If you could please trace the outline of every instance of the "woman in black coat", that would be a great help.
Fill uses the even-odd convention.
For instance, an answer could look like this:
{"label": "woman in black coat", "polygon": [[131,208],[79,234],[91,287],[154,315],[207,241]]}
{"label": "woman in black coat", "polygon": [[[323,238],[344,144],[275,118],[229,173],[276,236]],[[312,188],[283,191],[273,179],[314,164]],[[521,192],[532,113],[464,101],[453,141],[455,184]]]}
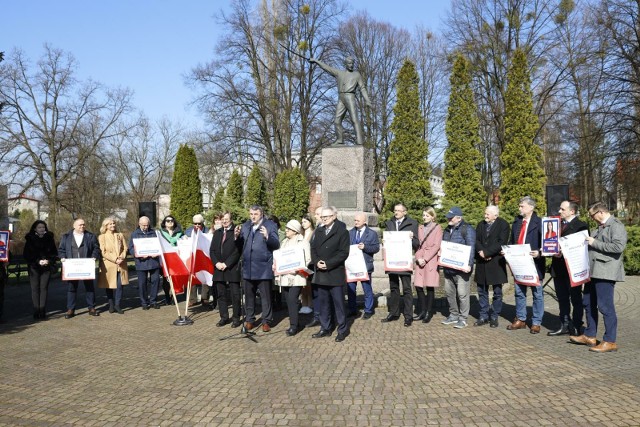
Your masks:
{"label": "woman in black coat", "polygon": [[48,231],[47,225],[44,221],[38,220],[32,224],[29,232],[25,236],[26,243],[24,248],[23,255],[28,265],[28,271],[32,293],[32,300],[34,308],[34,319],[46,319],[46,302],[49,283],[52,270],[54,269],[57,256],[57,250],[52,232]]}

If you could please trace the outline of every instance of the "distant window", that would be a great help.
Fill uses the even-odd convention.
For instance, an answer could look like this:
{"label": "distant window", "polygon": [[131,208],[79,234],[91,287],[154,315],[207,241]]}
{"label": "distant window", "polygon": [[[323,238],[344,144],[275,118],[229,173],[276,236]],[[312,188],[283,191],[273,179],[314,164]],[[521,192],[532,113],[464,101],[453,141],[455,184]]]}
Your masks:
{"label": "distant window", "polygon": [[316,183],[316,187],[315,192],[317,194],[321,194],[322,190],[322,186],[321,183]]}

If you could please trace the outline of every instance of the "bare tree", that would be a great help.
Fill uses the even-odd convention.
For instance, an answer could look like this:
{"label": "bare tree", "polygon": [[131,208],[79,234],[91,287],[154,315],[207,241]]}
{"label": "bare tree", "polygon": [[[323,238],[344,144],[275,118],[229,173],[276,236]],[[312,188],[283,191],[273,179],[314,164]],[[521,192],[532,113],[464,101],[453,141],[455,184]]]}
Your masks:
{"label": "bare tree", "polygon": [[0,124],[0,158],[5,166],[4,170],[15,172],[12,184],[22,191],[34,186],[48,199],[50,226],[56,230],[56,218],[62,208],[60,191],[78,172],[87,167],[87,162],[96,151],[97,147],[118,135],[122,130],[117,126],[122,116],[130,110],[131,91],[108,89],[94,81],[80,82],[75,78],[75,60],[71,55],[47,45],[43,55],[34,68],[21,51],[15,50],[0,70],[0,95],[6,104]]}

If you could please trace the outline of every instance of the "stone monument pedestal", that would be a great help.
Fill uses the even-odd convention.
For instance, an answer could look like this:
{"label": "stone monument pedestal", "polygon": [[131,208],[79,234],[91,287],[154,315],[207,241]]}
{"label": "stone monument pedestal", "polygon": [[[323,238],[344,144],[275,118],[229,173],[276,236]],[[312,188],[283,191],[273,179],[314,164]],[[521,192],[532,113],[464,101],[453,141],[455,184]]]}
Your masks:
{"label": "stone monument pedestal", "polygon": [[338,211],[338,219],[346,223],[348,228],[354,227],[354,217],[357,212],[364,212],[367,216],[367,222],[369,226],[376,227],[378,223],[378,214],[373,212],[373,198],[374,166],[373,151],[360,145],[352,146],[338,145],[322,149],[322,206],[335,206]]}

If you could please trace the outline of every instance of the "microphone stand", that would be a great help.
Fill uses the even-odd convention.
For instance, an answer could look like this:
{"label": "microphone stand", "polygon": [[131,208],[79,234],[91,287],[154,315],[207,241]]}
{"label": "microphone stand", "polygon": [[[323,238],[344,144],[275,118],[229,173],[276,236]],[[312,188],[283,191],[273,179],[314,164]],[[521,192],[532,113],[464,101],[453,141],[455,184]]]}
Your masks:
{"label": "microphone stand", "polygon": [[256,334],[255,332],[247,330],[245,324],[246,326],[246,321],[245,298],[243,282],[240,282],[240,297],[241,295],[240,304],[240,309],[243,314],[242,319],[242,324],[240,332],[235,333],[230,335],[219,338],[220,342],[221,341],[237,337],[242,338],[247,338],[256,343],[259,343],[255,338]]}

